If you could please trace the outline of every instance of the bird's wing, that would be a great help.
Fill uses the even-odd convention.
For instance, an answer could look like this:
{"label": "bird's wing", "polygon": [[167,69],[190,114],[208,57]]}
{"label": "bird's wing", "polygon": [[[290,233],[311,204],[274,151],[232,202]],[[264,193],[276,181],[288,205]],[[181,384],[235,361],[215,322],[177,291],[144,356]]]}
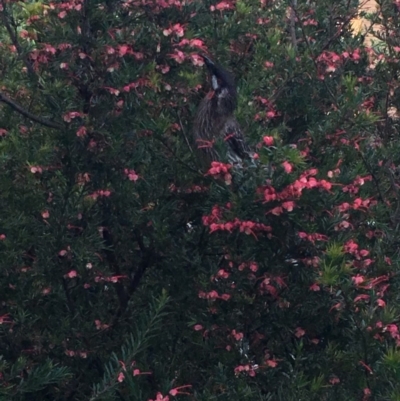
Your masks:
{"label": "bird's wing", "polygon": [[240,126],[236,119],[234,117],[230,117],[226,122],[223,129],[224,140],[225,140],[229,147],[234,153],[242,159],[248,157],[250,150],[241,131]]}

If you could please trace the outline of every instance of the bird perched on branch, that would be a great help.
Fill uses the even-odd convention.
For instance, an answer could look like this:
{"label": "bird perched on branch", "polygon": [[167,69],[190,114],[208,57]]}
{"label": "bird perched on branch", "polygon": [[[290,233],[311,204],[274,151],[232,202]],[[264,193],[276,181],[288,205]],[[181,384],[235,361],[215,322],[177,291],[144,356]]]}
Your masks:
{"label": "bird perched on branch", "polygon": [[193,129],[193,134],[198,156],[203,167],[208,169],[212,161],[227,161],[233,164],[240,164],[245,157],[249,155],[249,149],[246,143],[239,125],[234,115],[234,112],[237,106],[237,94],[234,81],[233,76],[206,56],[202,56],[210,74],[212,90],[210,90],[200,104],[195,117]]}

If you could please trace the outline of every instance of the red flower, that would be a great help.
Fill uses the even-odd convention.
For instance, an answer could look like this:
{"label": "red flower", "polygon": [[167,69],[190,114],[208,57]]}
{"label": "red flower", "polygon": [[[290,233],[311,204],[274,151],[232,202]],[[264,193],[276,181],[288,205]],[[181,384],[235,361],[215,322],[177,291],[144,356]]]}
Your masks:
{"label": "red flower", "polygon": [[298,338],[300,338],[304,336],[305,334],[305,330],[300,327],[297,327],[295,331],[295,336]]}
{"label": "red flower", "polygon": [[155,399],[154,400],[150,399],[147,401],[169,401],[169,397],[167,396],[164,397],[162,394],[163,393],[158,392]]}
{"label": "red flower", "polygon": [[274,138],[271,136],[264,136],[263,139],[264,144],[267,146],[273,146],[274,142]]}
{"label": "red flower", "polygon": [[283,167],[286,173],[289,174],[292,172],[293,168],[292,164],[288,163],[290,162],[284,161],[282,164]]}
{"label": "red flower", "polygon": [[174,54],[169,54],[169,57],[175,60],[178,64],[182,64],[185,60],[186,56],[185,55],[182,51],[177,50],[176,49]]}
{"label": "red flower", "polygon": [[170,395],[175,396],[178,394],[183,394],[190,395],[190,393],[180,391],[181,389],[191,387],[191,385],[185,385],[181,386],[171,389],[169,392]]}

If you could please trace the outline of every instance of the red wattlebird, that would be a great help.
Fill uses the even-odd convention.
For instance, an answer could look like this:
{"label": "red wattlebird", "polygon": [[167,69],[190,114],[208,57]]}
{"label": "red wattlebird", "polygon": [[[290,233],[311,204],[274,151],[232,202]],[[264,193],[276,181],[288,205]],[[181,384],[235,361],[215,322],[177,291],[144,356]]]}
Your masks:
{"label": "red wattlebird", "polygon": [[212,161],[227,161],[233,164],[240,164],[243,159],[249,155],[249,149],[246,143],[239,125],[234,115],[234,112],[237,106],[237,94],[234,81],[232,75],[207,57],[203,55],[204,60],[210,74],[212,88],[201,102],[199,106],[195,117],[193,129],[193,134],[198,157],[201,163],[204,168],[209,168]]}

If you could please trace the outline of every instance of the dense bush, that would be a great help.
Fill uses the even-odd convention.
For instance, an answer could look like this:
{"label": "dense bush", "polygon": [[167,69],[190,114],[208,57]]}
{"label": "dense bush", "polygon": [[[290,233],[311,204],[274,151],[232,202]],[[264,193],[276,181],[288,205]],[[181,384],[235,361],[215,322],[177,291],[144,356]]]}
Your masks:
{"label": "dense bush", "polygon": [[[367,16],[380,30],[374,47],[366,47],[363,36],[350,30],[359,3],[355,0],[287,1],[252,0],[212,2],[192,0],[79,0],[43,2],[1,0],[0,7],[0,157],[0,287],[0,398],[6,400],[166,400],[174,398],[200,400],[400,400],[400,332],[400,282],[398,276],[400,211],[398,113],[399,2],[380,0],[378,14]],[[208,86],[200,53],[208,53],[236,75],[239,95],[238,117],[249,143],[260,157],[240,170],[227,166],[234,180],[199,169],[190,130],[196,108]]]}

